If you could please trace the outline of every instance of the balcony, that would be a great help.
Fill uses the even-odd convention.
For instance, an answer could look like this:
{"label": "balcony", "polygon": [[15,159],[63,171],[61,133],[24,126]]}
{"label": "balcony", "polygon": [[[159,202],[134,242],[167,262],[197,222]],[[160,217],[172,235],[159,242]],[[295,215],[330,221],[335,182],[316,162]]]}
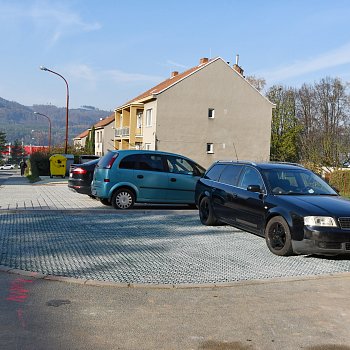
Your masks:
{"label": "balcony", "polygon": [[121,127],[123,128],[119,128],[115,129],[115,137],[126,137],[130,135],[130,128],[128,127]]}

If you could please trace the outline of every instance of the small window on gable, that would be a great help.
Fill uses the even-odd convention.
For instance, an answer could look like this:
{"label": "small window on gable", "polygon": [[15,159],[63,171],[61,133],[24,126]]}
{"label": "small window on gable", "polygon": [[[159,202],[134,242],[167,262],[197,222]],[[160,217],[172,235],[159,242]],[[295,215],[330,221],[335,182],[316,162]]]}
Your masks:
{"label": "small window on gable", "polygon": [[210,119],[214,119],[215,115],[215,109],[211,108],[209,108],[208,111],[208,118]]}
{"label": "small window on gable", "polygon": [[213,154],[214,152],[214,147],[213,143],[207,143],[207,153],[209,154]]}

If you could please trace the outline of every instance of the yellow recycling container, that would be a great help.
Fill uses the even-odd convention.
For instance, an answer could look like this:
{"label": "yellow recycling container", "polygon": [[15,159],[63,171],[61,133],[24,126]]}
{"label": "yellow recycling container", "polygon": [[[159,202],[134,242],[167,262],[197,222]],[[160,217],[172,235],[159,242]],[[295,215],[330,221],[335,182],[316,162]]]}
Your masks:
{"label": "yellow recycling container", "polygon": [[60,154],[54,154],[49,158],[50,164],[50,178],[52,178],[54,176],[62,176],[62,178],[65,178],[66,172],[66,166],[67,158]]}

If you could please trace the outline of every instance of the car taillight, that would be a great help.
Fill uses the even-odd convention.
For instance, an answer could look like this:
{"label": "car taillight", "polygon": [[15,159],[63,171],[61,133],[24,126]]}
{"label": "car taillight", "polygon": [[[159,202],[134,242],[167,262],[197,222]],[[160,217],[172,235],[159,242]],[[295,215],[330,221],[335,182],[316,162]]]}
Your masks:
{"label": "car taillight", "polygon": [[105,168],[108,169],[110,169],[115,161],[119,154],[117,152],[110,160],[108,164]]}
{"label": "car taillight", "polygon": [[86,174],[87,172],[87,170],[82,168],[78,168],[80,167],[76,168],[71,172],[74,174]]}

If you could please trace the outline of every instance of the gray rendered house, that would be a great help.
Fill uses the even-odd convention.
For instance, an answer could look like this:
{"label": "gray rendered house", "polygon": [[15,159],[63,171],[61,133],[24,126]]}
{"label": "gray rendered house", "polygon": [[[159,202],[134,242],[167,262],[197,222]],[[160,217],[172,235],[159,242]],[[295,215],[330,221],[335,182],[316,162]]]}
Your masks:
{"label": "gray rendered house", "polygon": [[173,72],[171,77],[115,110],[116,131],[115,136],[115,149],[139,148],[172,152],[186,155],[206,167],[218,160],[236,159],[243,160],[264,161],[269,160],[272,110],[275,106],[268,100],[243,77],[241,68],[236,65],[232,66],[219,57],[211,60],[204,58],[200,60],[200,64],[183,73]]}

